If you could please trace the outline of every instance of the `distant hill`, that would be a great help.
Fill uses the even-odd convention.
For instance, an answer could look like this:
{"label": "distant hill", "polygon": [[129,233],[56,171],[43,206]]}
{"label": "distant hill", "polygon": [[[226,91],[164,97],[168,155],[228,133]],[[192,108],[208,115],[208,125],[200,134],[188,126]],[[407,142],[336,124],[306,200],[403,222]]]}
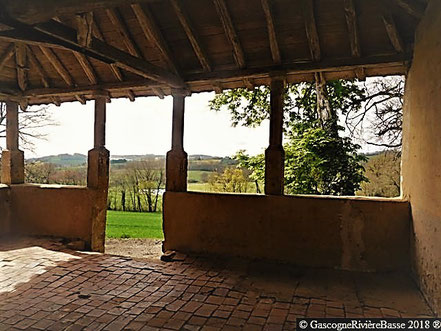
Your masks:
{"label": "distant hill", "polygon": [[70,167],[79,166],[83,165],[87,163],[87,156],[82,154],[76,153],[74,154],[64,154],[54,155],[37,158],[33,158],[28,160],[28,162],[39,162],[55,164],[55,165],[63,167]]}

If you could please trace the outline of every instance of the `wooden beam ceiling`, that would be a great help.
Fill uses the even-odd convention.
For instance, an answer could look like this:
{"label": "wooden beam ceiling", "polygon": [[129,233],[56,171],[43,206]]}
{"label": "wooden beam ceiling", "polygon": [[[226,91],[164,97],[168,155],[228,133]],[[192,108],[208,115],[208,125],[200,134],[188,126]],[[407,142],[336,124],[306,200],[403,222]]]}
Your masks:
{"label": "wooden beam ceiling", "polygon": [[382,15],[382,19],[384,23],[386,31],[393,46],[397,53],[403,53],[405,50],[404,44],[399,32],[396,26],[395,21],[392,15],[386,9]]}
{"label": "wooden beam ceiling", "polygon": [[271,0],[261,0],[262,7],[265,15],[266,23],[267,27],[270,46],[272,57],[274,64],[281,64],[282,61],[281,56],[279,44],[277,38],[274,22],[274,18],[273,17],[271,4],[268,2]]}
{"label": "wooden beam ceiling", "polygon": [[5,31],[0,34],[0,38],[7,34],[9,39],[16,37],[17,41],[23,41],[29,43],[51,45],[51,46],[64,48],[73,51],[79,52],[108,64],[114,64],[120,68],[144,77],[173,87],[180,88],[185,87],[182,79],[170,72],[162,68],[156,66],[144,60],[131,55],[103,42],[96,38],[92,38],[92,42],[90,46],[81,47],[77,42],[77,34],[75,30],[60,23],[55,21],[39,24],[33,27],[21,23],[10,19],[3,19],[2,23],[16,29],[12,31]]}
{"label": "wooden beam ceiling", "polygon": [[348,30],[348,34],[350,42],[352,56],[357,57],[361,57],[361,49],[359,37],[357,18],[356,8],[355,7],[354,0],[344,0],[344,4],[345,16]]}
{"label": "wooden beam ceiling", "polygon": [[13,44],[11,44],[0,57],[0,72],[3,68],[3,67],[7,62],[13,56],[15,52],[15,45]]}
{"label": "wooden beam ceiling", "polygon": [[178,19],[182,26],[187,36],[202,67],[206,71],[212,71],[211,66],[205,51],[202,46],[199,37],[194,29],[186,11],[185,10],[182,5],[181,0],[170,0]]}
{"label": "wooden beam ceiling", "polygon": [[46,72],[40,62],[37,58],[33,52],[29,47],[30,46],[26,46],[28,56],[29,60],[32,65],[34,70],[36,71],[40,78],[42,84],[45,88],[49,88],[50,86],[50,80]]}
{"label": "wooden beam ceiling", "polygon": [[68,71],[64,66],[52,49],[47,48],[40,45],[40,49],[47,59],[51,64],[59,75],[61,77],[68,87],[72,87],[75,85],[74,81],[72,77]]}
{"label": "wooden beam ceiling", "polygon": [[308,40],[312,61],[321,61],[321,53],[320,42],[317,28],[316,23],[314,9],[314,0],[301,0],[302,4],[302,9],[305,23],[306,35]]}
{"label": "wooden beam ceiling", "polygon": [[223,27],[226,35],[229,41],[232,46],[234,56],[237,66],[241,69],[246,67],[246,62],[244,52],[233,22],[225,0],[213,0],[214,4]]}
{"label": "wooden beam ceiling", "polygon": [[17,77],[17,81],[19,88],[23,91],[27,90],[28,84],[28,70],[26,49],[25,44],[21,43],[16,43],[15,46],[16,63]]}
{"label": "wooden beam ceiling", "polygon": [[425,6],[421,3],[417,1],[411,0],[391,0],[393,1],[400,7],[410,15],[418,19],[420,19],[424,16]]}

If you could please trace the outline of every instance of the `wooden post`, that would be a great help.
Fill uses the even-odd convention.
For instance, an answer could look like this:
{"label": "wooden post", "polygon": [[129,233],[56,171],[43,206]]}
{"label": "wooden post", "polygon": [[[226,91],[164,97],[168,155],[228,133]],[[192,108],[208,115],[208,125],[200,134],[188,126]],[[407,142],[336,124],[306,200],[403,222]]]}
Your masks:
{"label": "wooden post", "polygon": [[18,108],[18,104],[14,102],[6,102],[6,149],[2,153],[2,183],[9,185],[14,184],[20,184],[24,183],[24,153],[19,150],[19,129]]}
{"label": "wooden post", "polygon": [[265,153],[265,194],[270,195],[283,195],[284,189],[284,164],[285,154],[282,143],[283,135],[283,111],[284,101],[285,85],[284,78],[273,78],[271,82],[271,100],[270,123],[270,141],[269,146]]}
{"label": "wooden post", "polygon": [[166,176],[166,190],[176,192],[187,192],[187,168],[188,158],[187,154],[184,150],[183,144],[184,138],[184,122],[185,100],[185,93],[174,93],[173,98],[173,113],[172,136],[172,149],[167,153]]}
{"label": "wooden post", "polygon": [[95,104],[94,141],[94,148],[88,152],[88,169],[87,186],[93,193],[94,201],[92,213],[91,251],[104,252],[106,219],[107,211],[107,203],[109,180],[109,175],[110,153],[105,147],[106,104],[106,99],[108,96],[103,96],[96,97]]}

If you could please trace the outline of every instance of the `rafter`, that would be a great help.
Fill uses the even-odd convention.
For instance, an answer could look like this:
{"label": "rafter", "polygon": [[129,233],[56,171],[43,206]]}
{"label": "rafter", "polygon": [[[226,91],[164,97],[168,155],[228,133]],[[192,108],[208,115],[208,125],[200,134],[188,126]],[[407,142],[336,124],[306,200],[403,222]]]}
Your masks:
{"label": "rafter", "polygon": [[270,45],[273,62],[276,64],[281,64],[282,61],[281,58],[280,50],[275,28],[273,15],[271,6],[269,2],[271,0],[261,0],[262,7],[264,12],[267,26],[268,34]]}
{"label": "rafter", "polygon": [[223,26],[225,33],[233,48],[234,57],[237,65],[241,69],[246,67],[245,57],[244,52],[230,14],[227,6],[224,0],[213,0],[215,6],[219,17]]}
{"label": "rafter", "polygon": [[17,77],[17,81],[18,85],[22,91],[26,90],[26,89],[28,85],[28,75],[27,73],[28,69],[27,62],[27,58],[25,44],[21,43],[16,43],[15,45],[16,63]]}
{"label": "rafter", "polygon": [[161,88],[157,87],[152,87],[152,92],[161,99],[164,99],[165,95],[163,90]]}
{"label": "rafter", "polygon": [[199,38],[190,21],[188,15],[181,4],[181,0],[170,0],[176,14],[187,36],[202,67],[206,71],[211,71],[211,66],[205,51],[201,45]]}
{"label": "rafter", "polygon": [[418,19],[420,19],[424,16],[425,6],[421,3],[417,1],[411,0],[391,0],[393,1],[400,7],[410,15]]}
{"label": "rafter", "polygon": [[33,27],[9,19],[1,21],[6,25],[16,28],[15,30],[1,32],[0,37],[7,35],[9,39],[14,39],[17,41],[23,41],[33,44],[41,45],[41,44],[64,48],[69,50],[79,52],[108,64],[113,64],[122,69],[129,71],[138,75],[173,87],[180,88],[184,86],[182,79],[168,71],[152,64],[142,59],[138,58],[105,43],[93,37],[91,46],[82,47],[78,45],[76,38],[76,31],[60,23],[53,21],[45,23],[39,24]]}
{"label": "rafter", "polygon": [[50,88],[50,80],[46,72],[34,53],[29,47],[30,46],[26,46],[27,53],[29,60],[33,67],[36,71],[39,76],[43,86],[46,88]]}
{"label": "rafter", "polygon": [[133,4],[131,7],[137,18],[139,25],[140,25],[145,36],[159,51],[163,59],[167,65],[173,72],[178,73],[178,67],[170,49],[161,32],[149,8],[145,7],[144,8],[138,4]]}
{"label": "rafter", "polygon": [[98,83],[98,79],[95,71],[92,65],[86,56],[80,53],[76,52],[74,52],[74,54],[76,58],[83,70],[91,84],[96,84]]}
{"label": "rafter", "polygon": [[76,16],[77,30],[77,40],[79,45],[84,46],[90,46],[92,40],[93,32],[93,12],[86,12],[88,13],[77,14]]}
{"label": "rafter", "polygon": [[68,71],[61,62],[55,53],[51,49],[41,46],[40,45],[40,49],[45,56],[60,76],[63,79],[67,86],[71,87],[75,85],[72,77]]}
{"label": "rafter", "polygon": [[354,0],[344,0],[344,4],[345,16],[348,30],[348,34],[350,41],[351,50],[352,56],[357,57],[361,57],[361,47],[359,37],[356,9],[355,7]]}
{"label": "rafter", "polygon": [[320,42],[317,28],[316,23],[314,11],[314,0],[302,0],[302,7],[305,24],[306,33],[309,45],[311,56],[313,61],[321,61],[321,53]]}
{"label": "rafter", "polygon": [[13,56],[15,52],[15,45],[13,44],[11,44],[0,57],[0,72],[3,68],[3,67],[7,62]]}
{"label": "rafter", "polygon": [[128,29],[121,16],[121,15],[117,9],[107,9],[106,12],[109,19],[112,23],[117,29],[124,44],[131,55],[142,59],[142,54],[138,46],[130,34]]}
{"label": "rafter", "polygon": [[383,13],[382,17],[387,33],[392,44],[397,53],[403,53],[405,49],[404,48],[404,44],[401,37],[399,32],[396,26],[395,21],[392,15],[386,9]]}
{"label": "rafter", "polygon": [[83,96],[79,95],[75,95],[75,97],[77,100],[78,101],[82,104],[84,105],[86,104],[86,100]]}

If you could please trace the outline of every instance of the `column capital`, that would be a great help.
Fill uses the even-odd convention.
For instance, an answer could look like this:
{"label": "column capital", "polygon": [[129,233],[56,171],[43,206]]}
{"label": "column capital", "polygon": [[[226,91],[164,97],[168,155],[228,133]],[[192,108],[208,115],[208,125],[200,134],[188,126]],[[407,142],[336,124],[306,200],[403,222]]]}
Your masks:
{"label": "column capital", "polygon": [[191,91],[187,88],[179,88],[181,89],[172,88],[171,91],[171,95],[174,97],[184,97],[191,96]]}

